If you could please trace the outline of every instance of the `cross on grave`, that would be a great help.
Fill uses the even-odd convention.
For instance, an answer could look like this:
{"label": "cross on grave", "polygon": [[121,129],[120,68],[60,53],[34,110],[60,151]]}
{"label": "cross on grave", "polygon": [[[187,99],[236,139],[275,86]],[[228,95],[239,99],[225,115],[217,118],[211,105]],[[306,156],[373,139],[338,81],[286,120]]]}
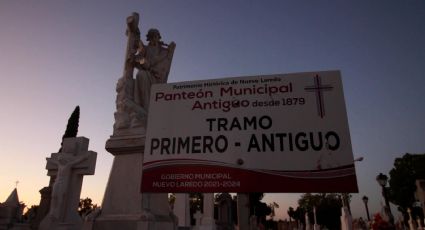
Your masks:
{"label": "cross on grave", "polygon": [[314,85],[312,86],[305,87],[304,89],[309,92],[315,92],[316,96],[316,101],[318,113],[318,114],[322,119],[325,115],[325,111],[324,100],[323,92],[325,91],[329,91],[333,89],[333,87],[329,85],[322,85],[321,83],[321,79],[319,75],[316,75],[314,79]]}
{"label": "cross on grave", "polygon": [[52,153],[50,158],[47,158],[46,168],[49,176],[53,176],[56,178],[53,184],[52,194],[52,198],[49,212],[40,225],[40,230],[47,229],[55,229],[62,225],[66,224],[69,229],[77,229],[81,228],[82,222],[81,218],[78,213],[78,206],[80,198],[82,184],[84,175],[93,175],[94,173],[97,153],[92,151],[88,151],[89,138],[81,137],[74,138],[64,138],[62,152],[56,153]]}
{"label": "cross on grave", "polygon": [[198,209],[194,215],[195,220],[196,220],[195,224],[196,226],[200,226],[201,224],[201,219],[203,215]]}

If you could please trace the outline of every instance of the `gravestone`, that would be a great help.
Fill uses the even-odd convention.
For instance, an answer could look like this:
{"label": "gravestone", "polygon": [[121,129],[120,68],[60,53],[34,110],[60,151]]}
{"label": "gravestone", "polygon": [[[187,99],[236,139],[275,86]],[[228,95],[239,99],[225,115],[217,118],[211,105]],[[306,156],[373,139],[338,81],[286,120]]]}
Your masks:
{"label": "gravestone", "polygon": [[46,168],[49,176],[56,176],[52,191],[50,208],[48,213],[40,224],[39,229],[44,230],[66,229],[69,230],[80,230],[82,226],[82,220],[78,213],[78,207],[83,179],[84,175],[94,175],[97,153],[92,151],[88,151],[89,139],[82,137],[78,137],[74,138],[65,138],[63,141],[63,148],[61,153],[52,153],[50,158],[47,158]]}
{"label": "gravestone", "polygon": [[176,197],[174,205],[173,212],[176,215],[178,219],[178,225],[180,229],[189,228],[190,228],[191,224],[190,223],[190,211],[189,198],[189,194],[187,193],[176,193],[175,196]]}
{"label": "gravestone", "polygon": [[192,229],[196,230],[200,230],[201,222],[201,218],[202,220],[203,215],[198,209],[194,214],[195,223],[195,227]]}
{"label": "gravestone", "polygon": [[[93,225],[92,229],[100,230],[119,229],[167,230],[177,228],[176,219],[169,208],[168,199],[168,194],[159,194],[141,193],[142,166],[146,132],[146,123],[150,89],[152,83],[167,83],[168,76],[175,47],[175,43],[166,44],[162,42],[158,29],[150,29],[147,35],[148,45],[143,44],[138,26],[140,16],[134,12],[131,16],[127,17],[127,43],[123,75],[118,81],[116,87],[117,96],[116,103],[115,122],[113,128],[113,135],[106,142],[106,150],[114,156],[113,163],[103,200],[101,213],[88,225]],[[135,69],[139,70],[134,78],[133,74]]]}
{"label": "gravestone", "polygon": [[218,204],[218,218],[216,222],[217,226],[217,230],[233,230],[234,228],[232,218],[232,198],[230,194],[228,193],[224,193],[220,194],[217,200]]}
{"label": "gravestone", "polygon": [[204,193],[203,196],[203,216],[202,216],[200,229],[203,230],[216,230],[216,226],[214,216],[214,194],[212,193]]}
{"label": "gravestone", "polygon": [[212,193],[204,193],[203,196],[203,213],[201,213],[198,209],[197,212],[193,215],[196,220],[196,226],[192,229],[197,230],[217,230],[214,217],[214,194]]}
{"label": "gravestone", "polygon": [[245,229],[249,229],[250,223],[250,217],[249,198],[249,194],[245,193],[238,193],[237,196],[237,210],[238,226],[240,230]]}

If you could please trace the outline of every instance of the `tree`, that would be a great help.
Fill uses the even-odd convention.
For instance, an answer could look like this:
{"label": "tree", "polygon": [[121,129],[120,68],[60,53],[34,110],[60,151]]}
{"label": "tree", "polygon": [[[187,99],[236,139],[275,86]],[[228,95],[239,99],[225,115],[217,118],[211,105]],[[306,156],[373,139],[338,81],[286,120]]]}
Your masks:
{"label": "tree", "polygon": [[[407,209],[410,208],[413,210],[412,206],[415,201],[414,194],[416,190],[416,186],[415,181],[418,179],[425,179],[425,167],[423,167],[425,164],[425,154],[412,154],[406,153],[403,157],[395,159],[394,164],[394,168],[389,172],[390,177],[389,184],[389,201],[397,205],[399,210],[403,213],[406,221],[408,217]],[[418,215],[422,216],[424,214],[420,213],[412,212],[414,216]]]}
{"label": "tree", "polygon": [[270,215],[271,219],[273,219],[275,215],[275,208],[279,208],[279,205],[275,202],[271,202],[273,203],[269,203],[268,207],[271,209],[271,213]]}
{"label": "tree", "polygon": [[275,202],[271,202],[273,203],[269,203],[268,206],[271,210],[270,219],[266,221],[266,229],[277,229],[277,221],[274,220],[275,214],[275,208],[279,208],[279,205]]}
{"label": "tree", "polygon": [[62,137],[61,147],[60,148],[59,152],[63,152],[62,151],[63,142],[64,138],[75,137],[77,136],[79,124],[80,109],[79,106],[76,106],[76,107],[68,120],[67,126],[64,134]]}
{"label": "tree", "polygon": [[291,222],[291,217],[296,223],[298,228],[300,223],[304,223],[305,222],[304,217],[304,210],[303,210],[299,207],[298,206],[295,210],[293,207],[289,207],[288,211],[287,212]]}
{"label": "tree", "polygon": [[80,199],[79,205],[78,208],[78,213],[81,215],[79,216],[84,216],[88,214],[96,208],[97,208],[97,205],[92,203],[92,199],[91,199],[87,197],[84,199]]}
{"label": "tree", "polygon": [[38,212],[39,205],[33,205],[29,208],[28,209],[23,216],[24,220],[29,221],[33,220],[37,215],[37,210]]}
{"label": "tree", "polygon": [[294,207],[289,207],[287,213],[289,217],[290,221],[291,223],[293,218],[295,220],[296,220],[295,211],[293,208]]}
{"label": "tree", "polygon": [[313,223],[313,210],[315,206],[316,208],[317,224],[325,226],[331,230],[340,228],[340,220],[342,203],[340,198],[338,194],[332,193],[327,194],[325,193],[319,194],[315,194],[307,193],[302,195],[300,199],[298,200],[299,208],[298,207],[294,214],[301,222],[305,223],[304,216],[304,212],[307,212],[309,217],[310,223]]}
{"label": "tree", "polygon": [[270,215],[272,212],[271,208],[265,203],[261,201],[264,196],[264,193],[249,193],[250,211],[250,216],[254,215],[257,216],[258,222],[258,223],[262,223],[265,224],[266,218],[266,216]]}

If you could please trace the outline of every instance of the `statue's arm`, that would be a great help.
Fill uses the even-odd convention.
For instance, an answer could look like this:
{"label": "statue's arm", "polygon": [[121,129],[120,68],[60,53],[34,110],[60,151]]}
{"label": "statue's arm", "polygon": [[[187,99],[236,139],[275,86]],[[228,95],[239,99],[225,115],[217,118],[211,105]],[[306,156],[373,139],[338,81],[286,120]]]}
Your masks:
{"label": "statue's arm", "polygon": [[138,46],[137,51],[134,55],[134,59],[135,67],[139,69],[146,69],[148,68],[146,58],[145,59],[146,54],[146,50],[145,46],[141,40],[140,39]]}
{"label": "statue's arm", "polygon": [[79,157],[78,157],[74,160],[69,163],[71,165],[75,165],[82,162],[83,161],[88,159],[89,158],[89,154],[84,154],[83,156]]}
{"label": "statue's arm", "polygon": [[52,158],[47,157],[46,159],[48,163],[52,163],[58,165],[59,165],[59,162],[56,160]]}

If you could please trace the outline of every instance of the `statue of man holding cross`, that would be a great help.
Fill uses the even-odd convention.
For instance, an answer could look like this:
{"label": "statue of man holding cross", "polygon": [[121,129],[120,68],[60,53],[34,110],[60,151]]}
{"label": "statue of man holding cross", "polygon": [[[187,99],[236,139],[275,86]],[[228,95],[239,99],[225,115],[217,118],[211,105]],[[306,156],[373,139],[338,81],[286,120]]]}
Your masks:
{"label": "statue of man holding cross", "polygon": [[[128,38],[123,76],[119,80],[116,87],[117,95],[116,103],[117,109],[115,115],[114,134],[122,133],[125,130],[146,126],[147,113],[149,105],[150,91],[152,85],[159,83],[166,83],[171,66],[172,59],[176,45],[173,41],[169,44],[162,43],[160,32],[156,29],[150,29],[146,36],[148,43],[146,46],[140,38],[140,31],[138,27],[139,17],[138,13],[134,13],[127,18],[127,29],[126,34]],[[133,78],[134,68],[138,68],[138,72],[135,78]]]}
{"label": "statue of man holding cross", "polygon": [[150,94],[150,89],[153,84],[162,83],[166,83],[170,69],[171,61],[176,44],[172,42],[168,45],[162,42],[160,33],[157,29],[151,28],[146,35],[148,43],[146,47],[141,41],[139,44],[139,51],[137,56],[136,54],[136,66],[139,70],[136,76],[135,87],[135,95],[134,95],[136,103],[142,106],[146,110],[148,111]]}

